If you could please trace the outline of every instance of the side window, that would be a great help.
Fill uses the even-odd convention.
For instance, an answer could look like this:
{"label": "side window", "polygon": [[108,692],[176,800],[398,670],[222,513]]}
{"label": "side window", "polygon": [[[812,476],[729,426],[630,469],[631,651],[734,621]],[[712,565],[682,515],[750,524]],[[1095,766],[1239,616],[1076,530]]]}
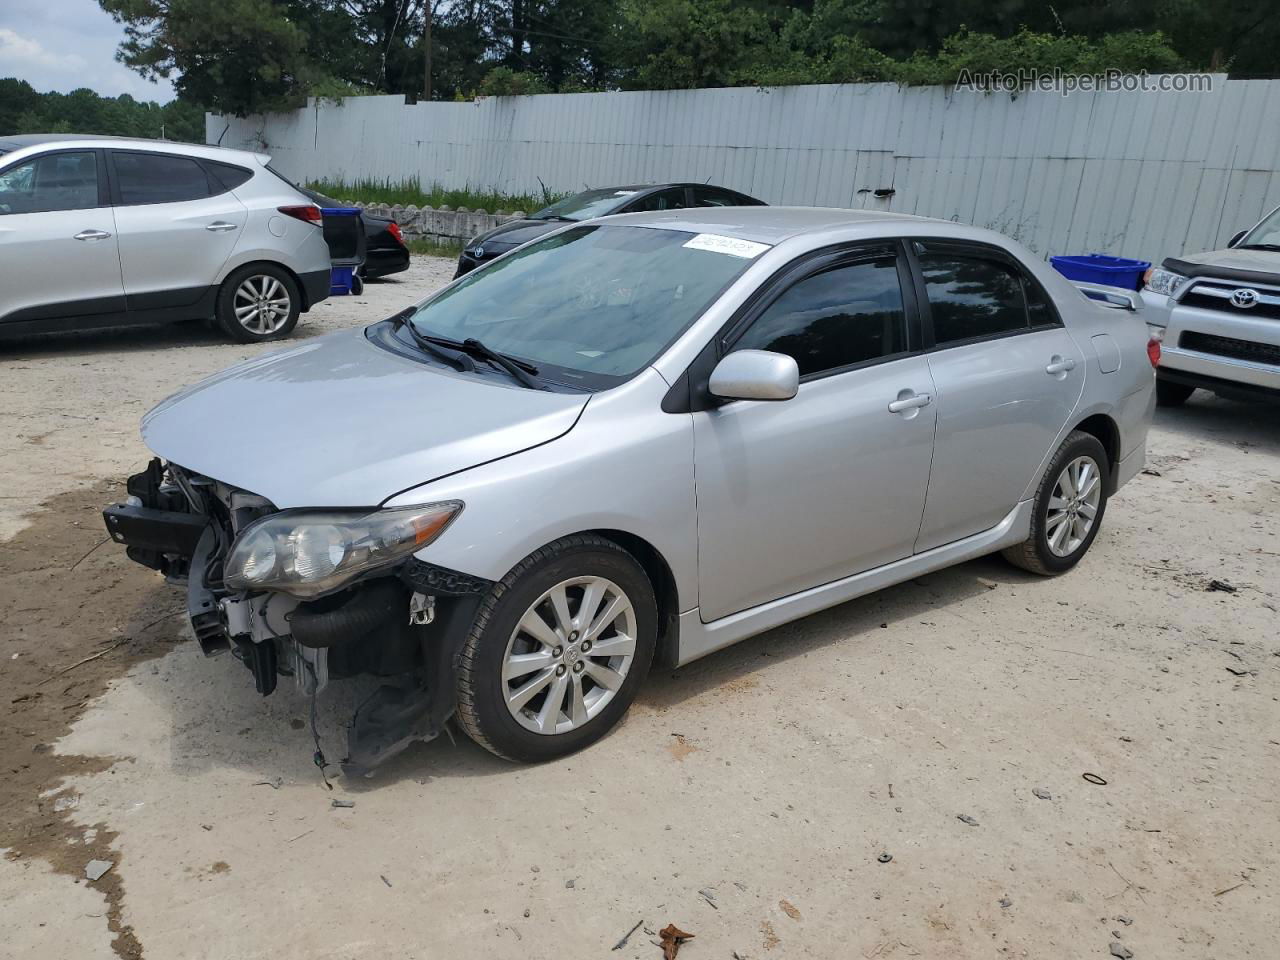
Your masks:
{"label": "side window", "polygon": [[706,207],[735,206],[740,205],[738,197],[726,191],[704,187],[694,187],[693,192],[693,202],[695,207]]}
{"label": "side window", "polygon": [[1024,275],[1023,286],[1027,301],[1030,326],[1034,328],[1060,325],[1061,321],[1056,310],[1050,302],[1046,294],[1037,282]]}
{"label": "side window", "polygon": [[948,254],[926,254],[919,257],[932,317],[935,342],[939,346],[961,341],[1020,331],[1028,329],[1028,311],[1021,278],[1011,267],[992,260]]}
{"label": "side window", "polygon": [[682,208],[686,207],[684,188],[675,188],[656,193],[643,198],[626,207],[626,212],[640,212],[659,211]]}
{"label": "side window", "polygon": [[114,151],[113,159],[120,201],[122,205],[150,204],[200,199],[210,195],[209,179],[201,165],[191,158],[173,155]]}
{"label": "side window", "polygon": [[214,161],[203,161],[204,165],[209,173],[214,191],[218,193],[233,190],[251,179],[253,175],[252,171],[235,165]]}
{"label": "side window", "polygon": [[885,256],[838,266],[802,279],[789,288],[758,317],[734,345],[733,349],[763,349],[790,355],[797,361],[802,377],[897,354],[906,350],[906,321],[895,256]]}
{"label": "side window", "polygon": [[98,172],[96,155],[93,151],[59,153],[37,157],[10,168],[0,175],[0,215],[86,209],[98,207]]}

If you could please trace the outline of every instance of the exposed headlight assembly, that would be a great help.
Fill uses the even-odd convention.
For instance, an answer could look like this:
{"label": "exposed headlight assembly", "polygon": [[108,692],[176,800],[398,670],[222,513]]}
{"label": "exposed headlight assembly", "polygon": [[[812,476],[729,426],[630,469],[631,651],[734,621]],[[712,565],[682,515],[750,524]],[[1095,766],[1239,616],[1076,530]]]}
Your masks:
{"label": "exposed headlight assembly", "polygon": [[235,540],[225,564],[224,583],[233,589],[282,591],[305,599],[333,591],[368,571],[387,565],[432,543],[464,508],[460,501],[448,501],[405,508],[366,510],[289,510],[269,515],[245,528]]}
{"label": "exposed headlight assembly", "polygon": [[1188,279],[1184,276],[1161,268],[1151,269],[1146,279],[1146,286],[1154,293],[1169,296],[1173,296],[1176,290]]}

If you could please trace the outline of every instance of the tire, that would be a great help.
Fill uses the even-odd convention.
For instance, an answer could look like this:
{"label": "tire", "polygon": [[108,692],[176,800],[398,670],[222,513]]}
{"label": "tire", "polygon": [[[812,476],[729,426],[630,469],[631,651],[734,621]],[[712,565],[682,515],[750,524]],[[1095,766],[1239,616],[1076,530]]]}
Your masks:
{"label": "tire", "polygon": [[351,293],[358,296],[362,294],[364,290],[364,278],[362,278],[358,272],[352,275]]}
{"label": "tire", "polygon": [[[1089,549],[1101,526],[1109,496],[1111,466],[1105,450],[1097,438],[1081,431],[1072,431],[1049,463],[1035,498],[1030,535],[1026,541],[1002,551],[1004,557],[1014,565],[1037,574],[1051,576],[1063,573],[1074,567]],[[1074,475],[1066,474],[1069,468],[1075,471],[1084,461],[1091,461],[1097,484],[1091,487],[1088,478],[1083,482],[1088,491],[1080,507],[1059,509],[1057,502],[1065,498],[1066,489],[1059,489],[1060,484],[1069,483]],[[1094,514],[1082,536],[1078,523],[1088,520],[1085,507],[1091,508]],[[1057,520],[1064,513],[1066,518]]]}
{"label": "tire", "polygon": [[[483,600],[462,649],[456,679],[457,715],[460,726],[473,740],[496,755],[517,762],[542,762],[570,754],[600,739],[621,719],[647,676],[656,646],[657,610],[653,588],[641,565],[617,544],[593,535],[574,535],[541,548],[520,562]],[[585,637],[574,629],[589,588],[596,597],[593,633]],[[568,629],[557,628],[563,617],[555,615],[555,595],[563,595],[565,612],[570,614]],[[626,630],[635,637],[627,660]],[[630,608],[611,606],[620,595]],[[601,622],[613,608],[619,610],[608,623]],[[507,666],[510,657],[525,657],[524,661]],[[558,690],[560,702],[550,705]],[[618,686],[611,690],[601,679]]]}
{"label": "tire", "polygon": [[296,327],[301,308],[301,294],[297,283],[289,272],[273,264],[249,264],[233,272],[222,284],[216,303],[216,318],[219,326],[227,336],[240,343],[257,343],[286,338]]}
{"label": "tire", "polygon": [[1177,407],[1183,405],[1196,390],[1193,386],[1157,378],[1156,387],[1156,393],[1157,405],[1164,407]]}

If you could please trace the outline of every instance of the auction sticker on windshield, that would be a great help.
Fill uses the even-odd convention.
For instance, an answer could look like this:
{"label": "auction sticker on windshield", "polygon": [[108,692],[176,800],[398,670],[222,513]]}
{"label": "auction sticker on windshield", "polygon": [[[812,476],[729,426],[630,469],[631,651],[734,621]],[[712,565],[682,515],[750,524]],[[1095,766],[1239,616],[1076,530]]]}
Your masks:
{"label": "auction sticker on windshield", "polygon": [[699,234],[682,245],[686,248],[710,251],[748,259],[752,259],[769,249],[771,245],[726,236],[711,234]]}

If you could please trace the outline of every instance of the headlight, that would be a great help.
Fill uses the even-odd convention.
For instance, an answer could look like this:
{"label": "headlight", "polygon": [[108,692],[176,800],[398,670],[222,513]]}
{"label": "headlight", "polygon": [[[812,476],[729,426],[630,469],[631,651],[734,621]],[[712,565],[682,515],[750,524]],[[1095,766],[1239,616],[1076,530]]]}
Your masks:
{"label": "headlight", "polygon": [[458,500],[428,505],[384,510],[285,511],[267,516],[244,529],[233,544],[225,565],[224,584],[235,589],[283,591],[300,597],[312,597],[332,591],[368,571],[385,566],[433,542],[464,507]]}
{"label": "headlight", "polygon": [[1150,271],[1145,285],[1154,293],[1172,297],[1179,286],[1186,281],[1186,277],[1161,268],[1155,268]]}

